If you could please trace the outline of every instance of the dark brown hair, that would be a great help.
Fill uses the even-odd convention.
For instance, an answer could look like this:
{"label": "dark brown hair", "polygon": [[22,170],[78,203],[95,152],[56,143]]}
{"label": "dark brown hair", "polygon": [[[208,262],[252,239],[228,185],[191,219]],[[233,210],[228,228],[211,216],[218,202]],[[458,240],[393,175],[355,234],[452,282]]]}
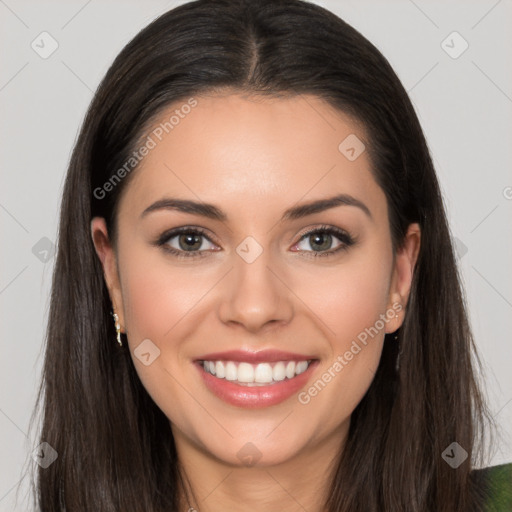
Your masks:
{"label": "dark brown hair", "polygon": [[[461,512],[478,507],[469,476],[487,414],[476,380],[473,342],[440,189],[422,130],[406,92],[386,59],[367,39],[337,16],[316,5],[297,0],[197,0],[170,10],[145,28],[120,52],[100,85],[89,108],[71,158],[63,192],[56,263],[54,269],[43,378],[39,397],[42,416],[41,442],[48,442],[59,454],[52,466],[37,471],[36,496],[39,511],[150,512],[177,510],[178,462],[169,421],[143,388],[127,349],[116,346],[110,299],[90,236],[90,220],[96,216],[105,217],[110,234],[115,240],[116,204],[130,177],[124,179],[103,199],[94,194],[128,159],[147,126],[170,104],[216,91],[233,91],[277,97],[313,94],[360,121],[366,129],[373,174],[386,196],[394,251],[401,246],[409,224],[418,222],[423,234],[404,322],[398,333],[398,343],[386,336],[380,366],[368,391],[353,413],[348,440],[333,471],[325,508],[331,512]],[[442,452],[455,440],[470,454],[468,460],[455,470],[442,459]]]}

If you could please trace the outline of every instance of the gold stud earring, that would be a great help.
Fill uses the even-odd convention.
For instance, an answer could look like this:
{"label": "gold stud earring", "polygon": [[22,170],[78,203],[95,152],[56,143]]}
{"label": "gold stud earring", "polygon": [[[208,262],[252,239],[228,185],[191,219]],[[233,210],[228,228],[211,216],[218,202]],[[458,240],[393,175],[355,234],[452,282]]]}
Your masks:
{"label": "gold stud earring", "polygon": [[122,346],[121,333],[120,325],[119,322],[119,318],[117,314],[114,310],[112,314],[115,324],[116,335],[117,341],[120,346]]}

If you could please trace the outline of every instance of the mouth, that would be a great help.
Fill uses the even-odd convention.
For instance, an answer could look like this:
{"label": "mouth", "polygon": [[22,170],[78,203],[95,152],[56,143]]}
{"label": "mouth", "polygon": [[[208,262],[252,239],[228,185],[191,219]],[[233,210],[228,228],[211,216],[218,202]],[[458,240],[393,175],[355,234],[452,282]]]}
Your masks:
{"label": "mouth", "polygon": [[224,379],[235,383],[239,385],[252,387],[274,385],[285,380],[289,380],[305,372],[313,361],[313,360],[267,362],[256,364],[252,364],[248,362],[228,361],[212,361],[200,360],[199,363],[205,371],[219,379]]}
{"label": "mouth", "polygon": [[298,392],[307,384],[314,370],[319,365],[319,359],[305,359],[300,356],[296,359],[286,359],[275,361],[268,361],[252,362],[240,360],[214,359],[200,359],[193,362],[199,372],[203,382],[212,393],[222,400],[234,406],[246,408],[260,408],[279,404]]}

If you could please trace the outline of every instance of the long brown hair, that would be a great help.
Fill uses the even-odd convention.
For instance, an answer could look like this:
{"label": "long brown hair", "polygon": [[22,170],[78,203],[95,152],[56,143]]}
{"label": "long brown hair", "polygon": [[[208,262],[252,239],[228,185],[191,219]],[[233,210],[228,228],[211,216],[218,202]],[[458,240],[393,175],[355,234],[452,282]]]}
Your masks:
{"label": "long brown hair", "polygon": [[[406,92],[386,59],[367,39],[337,16],[316,5],[298,0],[197,0],[170,10],[145,28],[120,52],[100,85],[89,108],[71,158],[63,192],[57,255],[54,270],[43,376],[39,397],[42,416],[41,442],[47,442],[58,452],[58,459],[46,469],[38,469],[35,497],[42,512],[165,511],[177,509],[179,471],[177,456],[169,421],[142,387],[127,349],[117,347],[109,297],[90,234],[90,220],[97,215],[105,218],[109,232],[115,240],[116,210],[120,194],[131,178],[126,177],[103,198],[94,193],[126,162],[149,123],[169,104],[214,90],[232,90],[271,96],[313,94],[362,122],[368,133],[373,175],[386,195],[394,250],[401,246],[409,223],[419,222],[423,234],[404,322],[396,340],[386,338],[380,365],[369,390],[353,413],[348,440],[334,470],[325,508],[331,512],[462,512],[478,506],[469,477],[487,414],[476,379],[473,341],[440,189],[424,135]],[[468,452],[468,460],[453,470],[441,454],[454,441]]]}

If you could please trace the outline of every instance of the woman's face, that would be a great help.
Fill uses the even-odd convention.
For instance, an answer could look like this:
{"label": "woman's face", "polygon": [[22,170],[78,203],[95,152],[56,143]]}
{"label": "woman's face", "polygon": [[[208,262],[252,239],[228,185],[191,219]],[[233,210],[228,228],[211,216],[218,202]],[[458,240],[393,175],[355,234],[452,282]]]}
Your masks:
{"label": "woman's face", "polygon": [[[395,331],[402,323],[419,241],[418,225],[411,225],[404,247],[393,257],[385,195],[372,176],[362,128],[315,96],[275,99],[232,96],[196,97],[193,109],[175,105],[163,114],[145,140],[147,152],[122,195],[118,212],[118,239],[115,248],[109,243],[103,218],[92,220],[93,239],[104,267],[106,280],[139,377],[150,395],[169,419],[180,450],[185,446],[229,464],[272,465],[313,452],[330,440],[338,444],[346,436],[351,414],[369,387],[379,363],[385,333]],[[204,371],[202,361],[206,359],[216,375]],[[177,109],[179,121],[168,122]]]}

